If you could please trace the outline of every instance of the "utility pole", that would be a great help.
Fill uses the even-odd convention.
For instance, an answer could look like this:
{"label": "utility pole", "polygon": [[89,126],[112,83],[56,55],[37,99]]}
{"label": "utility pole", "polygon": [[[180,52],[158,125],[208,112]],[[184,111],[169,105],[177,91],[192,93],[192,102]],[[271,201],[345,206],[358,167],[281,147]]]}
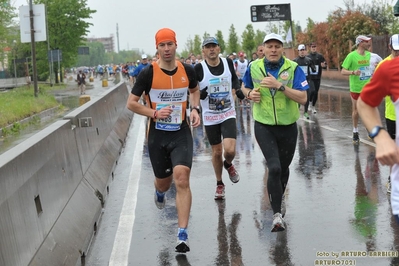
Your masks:
{"label": "utility pole", "polygon": [[119,39],[119,35],[118,22],[116,25],[117,37],[117,39],[118,53],[120,52]]}
{"label": "utility pole", "polygon": [[13,40],[13,46],[14,62],[14,78],[16,88],[17,86],[17,81],[16,66],[16,59],[17,55],[16,50],[16,45],[17,41],[15,40]]}
{"label": "utility pole", "polygon": [[37,76],[36,57],[35,37],[34,23],[34,19],[33,8],[32,0],[30,0],[29,5],[30,26],[31,36],[32,62],[33,74],[34,92],[34,96],[37,97],[38,97],[38,83]]}

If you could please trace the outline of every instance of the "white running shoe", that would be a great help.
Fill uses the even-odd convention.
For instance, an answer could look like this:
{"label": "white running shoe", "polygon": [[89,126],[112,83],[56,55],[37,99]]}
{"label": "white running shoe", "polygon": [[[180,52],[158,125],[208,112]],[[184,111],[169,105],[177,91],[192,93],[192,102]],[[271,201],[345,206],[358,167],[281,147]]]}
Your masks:
{"label": "white running shoe", "polygon": [[273,216],[273,222],[271,232],[275,232],[284,231],[285,229],[285,225],[284,220],[281,214],[282,213],[275,213]]}

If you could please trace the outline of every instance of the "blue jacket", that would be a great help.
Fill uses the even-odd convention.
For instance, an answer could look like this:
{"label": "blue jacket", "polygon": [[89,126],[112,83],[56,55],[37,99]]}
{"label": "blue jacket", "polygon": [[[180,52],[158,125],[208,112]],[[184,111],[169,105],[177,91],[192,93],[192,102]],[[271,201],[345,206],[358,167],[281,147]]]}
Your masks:
{"label": "blue jacket", "polygon": [[133,77],[137,77],[141,71],[143,69],[149,65],[151,64],[148,63],[146,64],[141,64],[138,66],[137,66],[132,75]]}

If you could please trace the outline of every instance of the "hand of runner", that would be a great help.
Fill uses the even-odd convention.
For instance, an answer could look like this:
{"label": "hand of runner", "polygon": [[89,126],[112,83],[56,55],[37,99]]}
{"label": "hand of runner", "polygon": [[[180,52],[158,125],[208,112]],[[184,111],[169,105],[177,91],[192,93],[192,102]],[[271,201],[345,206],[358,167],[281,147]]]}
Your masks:
{"label": "hand of runner", "polygon": [[263,78],[261,82],[260,83],[262,88],[265,87],[265,88],[274,89],[278,88],[282,85],[281,84],[274,76],[269,73],[267,73],[267,77]]}
{"label": "hand of runner", "polygon": [[168,107],[164,107],[158,110],[157,111],[157,118],[160,119],[164,119],[169,117],[173,111],[172,107],[170,106],[166,106]]}
{"label": "hand of runner", "polygon": [[251,91],[250,95],[250,99],[256,103],[259,103],[260,101],[261,96],[260,92],[260,88],[255,88]]}
{"label": "hand of runner", "polygon": [[196,127],[200,125],[200,117],[198,113],[196,112],[190,112],[190,119],[191,125],[192,127]]}

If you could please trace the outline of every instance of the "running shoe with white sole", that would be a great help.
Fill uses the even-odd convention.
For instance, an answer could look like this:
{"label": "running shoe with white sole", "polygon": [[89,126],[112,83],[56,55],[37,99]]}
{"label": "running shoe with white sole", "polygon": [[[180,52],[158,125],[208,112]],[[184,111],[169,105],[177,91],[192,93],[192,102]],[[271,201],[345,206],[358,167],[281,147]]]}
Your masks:
{"label": "running shoe with white sole", "polygon": [[158,209],[163,209],[165,207],[166,201],[166,196],[165,194],[167,193],[161,193],[156,190],[154,194],[154,200],[156,205]]}
{"label": "running shoe with white sole", "polygon": [[231,182],[235,183],[239,182],[240,178],[240,177],[233,164],[228,168],[225,169],[228,171],[229,177],[231,181]]}
{"label": "running shoe with white sole", "polygon": [[284,231],[285,229],[285,225],[284,220],[281,214],[282,213],[275,213],[273,216],[273,222],[271,232],[275,232]]}
{"label": "running shoe with white sole", "polygon": [[177,240],[177,244],[175,248],[175,251],[181,253],[185,253],[190,251],[190,249],[188,243],[188,237],[187,230],[184,228],[179,228],[178,231]]}
{"label": "running shoe with white sole", "polygon": [[221,200],[225,199],[225,186],[223,185],[217,185],[217,186],[215,194],[215,200]]}

